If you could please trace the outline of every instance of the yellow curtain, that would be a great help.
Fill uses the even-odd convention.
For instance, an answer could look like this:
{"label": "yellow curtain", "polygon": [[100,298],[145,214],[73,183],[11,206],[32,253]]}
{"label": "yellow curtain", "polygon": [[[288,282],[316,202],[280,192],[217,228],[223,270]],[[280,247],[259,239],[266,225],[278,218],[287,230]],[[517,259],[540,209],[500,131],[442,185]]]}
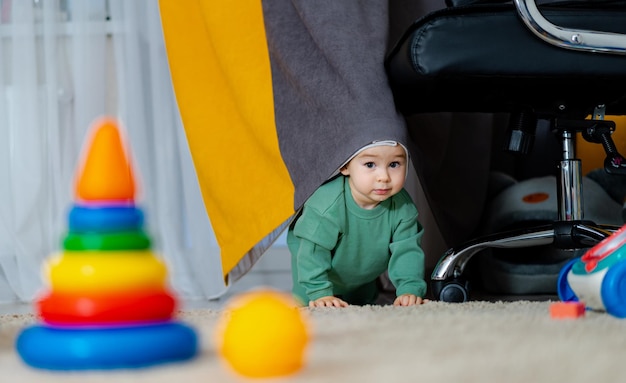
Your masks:
{"label": "yellow curtain", "polygon": [[294,187],[280,153],[275,125],[271,73],[261,5],[261,1],[243,0],[232,1],[206,0],[160,0],[160,9],[166,47],[174,89],[207,212],[221,250],[222,270],[225,277],[254,245],[286,221],[294,212]]}

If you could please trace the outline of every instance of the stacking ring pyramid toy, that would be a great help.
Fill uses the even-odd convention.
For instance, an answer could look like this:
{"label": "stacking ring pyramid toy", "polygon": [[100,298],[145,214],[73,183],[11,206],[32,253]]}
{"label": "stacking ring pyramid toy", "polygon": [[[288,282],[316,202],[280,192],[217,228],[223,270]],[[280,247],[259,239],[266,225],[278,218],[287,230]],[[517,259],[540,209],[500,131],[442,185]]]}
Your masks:
{"label": "stacking ring pyramid toy", "polygon": [[95,121],[91,128],[91,139],[86,142],[75,185],[75,202],[69,213],[69,230],[63,242],[63,251],[49,257],[42,267],[47,284],[46,289],[36,302],[36,310],[43,323],[26,328],[17,336],[16,349],[25,363],[36,368],[56,370],[73,370],[133,368],[190,359],[197,354],[198,340],[194,329],[174,319],[176,299],[168,290],[166,264],[151,251],[151,238],[143,231],[144,217],[141,209],[135,205],[135,179],[117,122],[109,117]]}

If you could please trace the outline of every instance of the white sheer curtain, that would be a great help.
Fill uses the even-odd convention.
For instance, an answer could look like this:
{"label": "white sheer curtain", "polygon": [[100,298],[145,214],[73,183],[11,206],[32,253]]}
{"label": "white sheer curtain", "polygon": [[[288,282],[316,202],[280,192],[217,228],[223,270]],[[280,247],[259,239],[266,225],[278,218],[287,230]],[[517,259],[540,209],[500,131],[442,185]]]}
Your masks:
{"label": "white sheer curtain", "polygon": [[45,257],[59,249],[67,228],[67,213],[72,204],[74,171],[86,130],[94,119],[105,114],[119,118],[128,134],[142,192],[138,201],[146,216],[146,230],[152,235],[153,247],[168,263],[171,285],[181,298],[192,299],[214,298],[225,293],[218,248],[205,212],[174,97],[163,40],[157,0],[0,0],[0,302],[31,301],[44,284],[40,271]]}

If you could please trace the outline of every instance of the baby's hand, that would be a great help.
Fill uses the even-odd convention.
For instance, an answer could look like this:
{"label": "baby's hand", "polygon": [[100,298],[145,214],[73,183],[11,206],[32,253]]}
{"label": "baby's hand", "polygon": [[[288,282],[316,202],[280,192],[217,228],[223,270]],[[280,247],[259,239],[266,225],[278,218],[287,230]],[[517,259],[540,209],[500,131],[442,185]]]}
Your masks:
{"label": "baby's hand", "polygon": [[336,297],[332,296],[326,296],[313,301],[309,301],[309,307],[347,307],[348,303]]}
{"label": "baby's hand", "polygon": [[419,305],[428,302],[428,300],[426,299],[422,299],[422,298],[412,294],[404,294],[397,297],[394,302],[394,306],[406,306]]}

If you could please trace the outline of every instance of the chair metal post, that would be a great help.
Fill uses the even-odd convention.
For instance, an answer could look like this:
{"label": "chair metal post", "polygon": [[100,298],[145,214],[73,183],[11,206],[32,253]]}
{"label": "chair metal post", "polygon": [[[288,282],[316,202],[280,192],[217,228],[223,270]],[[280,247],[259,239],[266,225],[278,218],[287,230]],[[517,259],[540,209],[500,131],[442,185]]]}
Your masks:
{"label": "chair metal post", "polygon": [[562,149],[563,147],[562,159],[559,164],[560,178],[558,184],[558,199],[559,203],[558,208],[558,218],[562,221],[579,221],[583,219],[582,176],[581,161],[575,158],[575,134],[568,130],[563,130],[561,133]]}

